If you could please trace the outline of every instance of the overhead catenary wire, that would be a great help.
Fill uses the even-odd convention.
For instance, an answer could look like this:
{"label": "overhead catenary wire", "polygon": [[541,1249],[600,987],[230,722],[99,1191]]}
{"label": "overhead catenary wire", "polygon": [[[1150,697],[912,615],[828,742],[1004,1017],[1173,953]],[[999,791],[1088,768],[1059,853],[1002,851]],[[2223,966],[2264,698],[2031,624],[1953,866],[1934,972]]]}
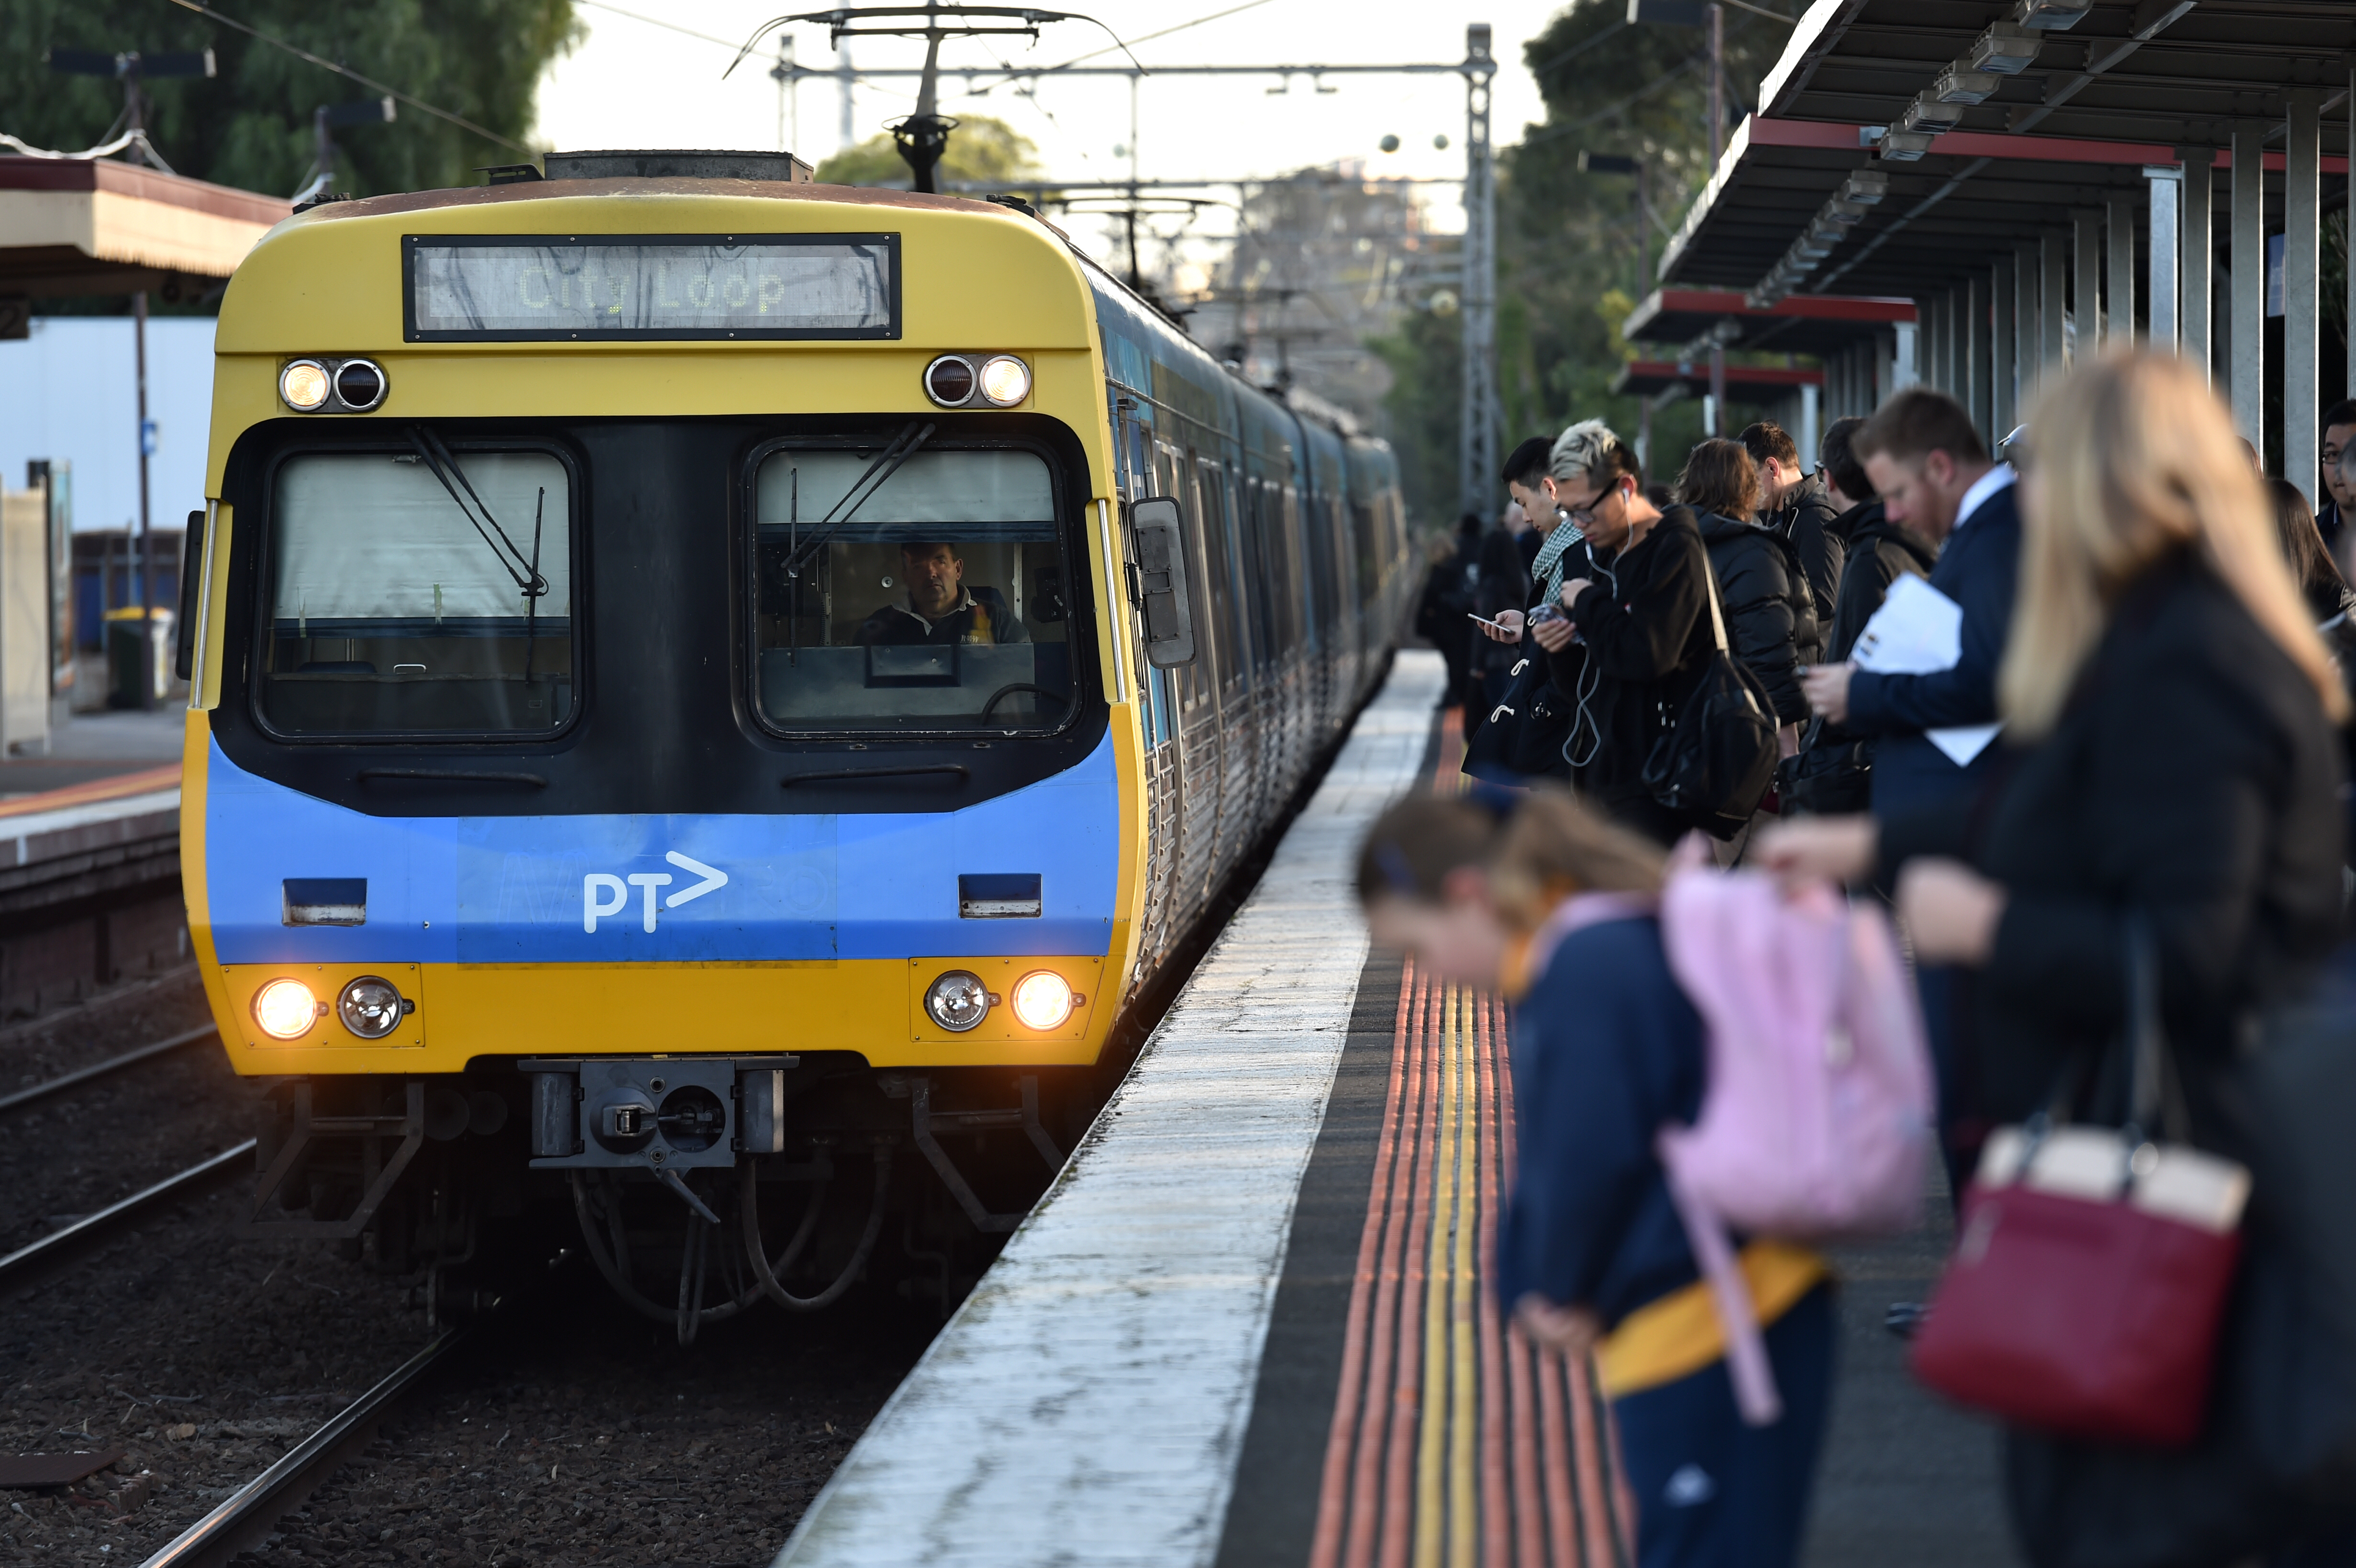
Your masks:
{"label": "overhead catenary wire", "polygon": [[529,156],[536,156],[535,150],[465,117],[425,102],[225,15],[196,0],[170,0],[174,4],[198,14],[324,70],[334,72],[418,111],[457,126],[498,145]]}

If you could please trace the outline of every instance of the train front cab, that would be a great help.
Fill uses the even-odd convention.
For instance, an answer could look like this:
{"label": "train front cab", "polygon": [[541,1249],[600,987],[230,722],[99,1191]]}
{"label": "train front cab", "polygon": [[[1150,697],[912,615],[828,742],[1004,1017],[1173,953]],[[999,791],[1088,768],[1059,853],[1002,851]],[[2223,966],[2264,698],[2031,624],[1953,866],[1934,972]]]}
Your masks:
{"label": "train front cab", "polygon": [[[221,310],[186,756],[183,881],[209,999],[234,1069],[272,1083],[257,1225],[367,1245],[389,1267],[471,1256],[481,1224],[565,1189],[610,1279],[652,1202],[695,1231],[775,1182],[844,1189],[795,1265],[821,1283],[873,1249],[894,1150],[938,1172],[939,1229],[1011,1230],[1023,1183],[992,1185],[994,1160],[1050,1166],[1078,1132],[1070,1090],[1098,1059],[1131,981],[1146,843],[1135,689],[1148,654],[1131,606],[1090,290],[1071,253],[1032,220],[978,203],[713,181],[555,181],[327,205],[282,223],[240,269]],[[856,307],[780,334],[760,317],[818,267]],[[608,333],[594,311],[668,266],[670,287],[637,336]],[[920,1218],[899,1241],[914,1255],[937,1251]]]}

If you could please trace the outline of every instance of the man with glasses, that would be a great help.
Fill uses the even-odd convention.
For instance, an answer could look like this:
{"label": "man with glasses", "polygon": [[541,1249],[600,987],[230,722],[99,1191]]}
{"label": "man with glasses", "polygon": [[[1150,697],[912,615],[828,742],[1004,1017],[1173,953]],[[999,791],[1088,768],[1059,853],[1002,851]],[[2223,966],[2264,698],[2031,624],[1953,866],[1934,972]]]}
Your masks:
{"label": "man with glasses", "polygon": [[2351,510],[2356,510],[2356,485],[2352,485],[2344,461],[2356,444],[2356,401],[2341,400],[2327,409],[2322,417],[2320,467],[2325,499],[2315,519],[2327,548],[2346,575],[2349,565],[2347,549],[2356,545],[2356,535],[2343,536],[2343,524]]}
{"label": "man with glasses", "polygon": [[1565,620],[1536,628],[1540,644],[1558,625],[1583,654],[1577,663],[1554,656],[1555,683],[1576,702],[1576,714],[1566,751],[1579,790],[1623,825],[1669,846],[1693,824],[1660,803],[1643,781],[1643,769],[1660,737],[1683,711],[1713,649],[1707,553],[1689,507],[1657,507],[1644,495],[1634,454],[1602,421],[1586,421],[1568,428],[1554,445],[1549,468],[1566,523],[1584,535],[1583,561],[1558,590]]}

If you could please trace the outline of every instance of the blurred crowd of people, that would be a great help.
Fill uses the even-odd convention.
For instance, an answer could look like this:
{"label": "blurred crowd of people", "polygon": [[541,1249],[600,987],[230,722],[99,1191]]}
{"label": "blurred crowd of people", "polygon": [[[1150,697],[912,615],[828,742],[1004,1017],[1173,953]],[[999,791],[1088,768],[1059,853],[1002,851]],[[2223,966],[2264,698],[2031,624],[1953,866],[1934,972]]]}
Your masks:
{"label": "blurred crowd of people", "polygon": [[[1444,653],[1468,740],[1464,791],[1397,806],[1366,841],[1357,885],[1376,933],[1437,974],[1511,995],[1521,1163],[1497,1260],[1502,1302],[1539,1339],[1596,1359],[1615,1412],[1644,1565],[1794,1563],[1834,1377],[1831,1273],[1807,1237],[1734,1239],[1783,1405],[1771,1423],[1742,1410],[1723,1296],[1713,1296],[1655,1139],[1702,1116],[1717,1050],[1664,945],[1662,892],[1681,875],[1767,876],[1791,897],[1832,884],[1890,918],[1907,944],[1949,1194],[1965,1204],[1997,1128],[2046,1129],[2060,1107],[2124,1129],[2126,1191],[2169,1138],[2257,1173],[2244,1259],[2289,1256],[2284,1215],[2315,1207],[2235,1087],[2276,1010],[2333,999],[2347,907],[2349,736],[2356,403],[2326,411],[2316,495],[2261,473],[2206,379],[2175,357],[2117,350],[2055,380],[2000,449],[1952,397],[1918,386],[1828,428],[1811,460],[1772,423],[1695,446],[1671,487],[1649,487],[1629,443],[1594,419],[1515,447],[1501,475],[1513,503],[1496,527],[1470,517],[1426,589],[1419,628]],[[2222,1349],[2196,1443],[2127,1441],[2010,1420],[2006,1485],[2022,1549],[2037,1563],[2356,1563],[2356,1443],[2293,1476],[2266,1444],[2256,1351]],[[1663,781],[1715,660],[1730,660],[1776,756],[1740,810],[1699,811]],[[2265,1332],[2300,1343],[2322,1424],[2356,1438],[2356,1365],[2318,1320],[2285,1317]],[[2168,1133],[2137,1122],[2148,1065],[2131,1052],[2157,1039]],[[2219,1343],[2240,1346],[2249,1292],[2237,1284]],[[1928,1333],[1922,1305],[1892,1306],[1892,1332]]]}

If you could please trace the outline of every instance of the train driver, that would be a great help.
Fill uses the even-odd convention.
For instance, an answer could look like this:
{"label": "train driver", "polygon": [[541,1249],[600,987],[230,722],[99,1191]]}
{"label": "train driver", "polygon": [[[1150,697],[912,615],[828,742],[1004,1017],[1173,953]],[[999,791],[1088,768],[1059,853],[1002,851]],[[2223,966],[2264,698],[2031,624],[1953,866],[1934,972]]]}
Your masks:
{"label": "train driver", "polygon": [[997,589],[986,586],[969,590],[963,585],[965,565],[955,542],[907,542],[899,546],[907,599],[885,604],[864,619],[857,637],[858,644],[1010,644],[1028,642],[1027,632]]}

